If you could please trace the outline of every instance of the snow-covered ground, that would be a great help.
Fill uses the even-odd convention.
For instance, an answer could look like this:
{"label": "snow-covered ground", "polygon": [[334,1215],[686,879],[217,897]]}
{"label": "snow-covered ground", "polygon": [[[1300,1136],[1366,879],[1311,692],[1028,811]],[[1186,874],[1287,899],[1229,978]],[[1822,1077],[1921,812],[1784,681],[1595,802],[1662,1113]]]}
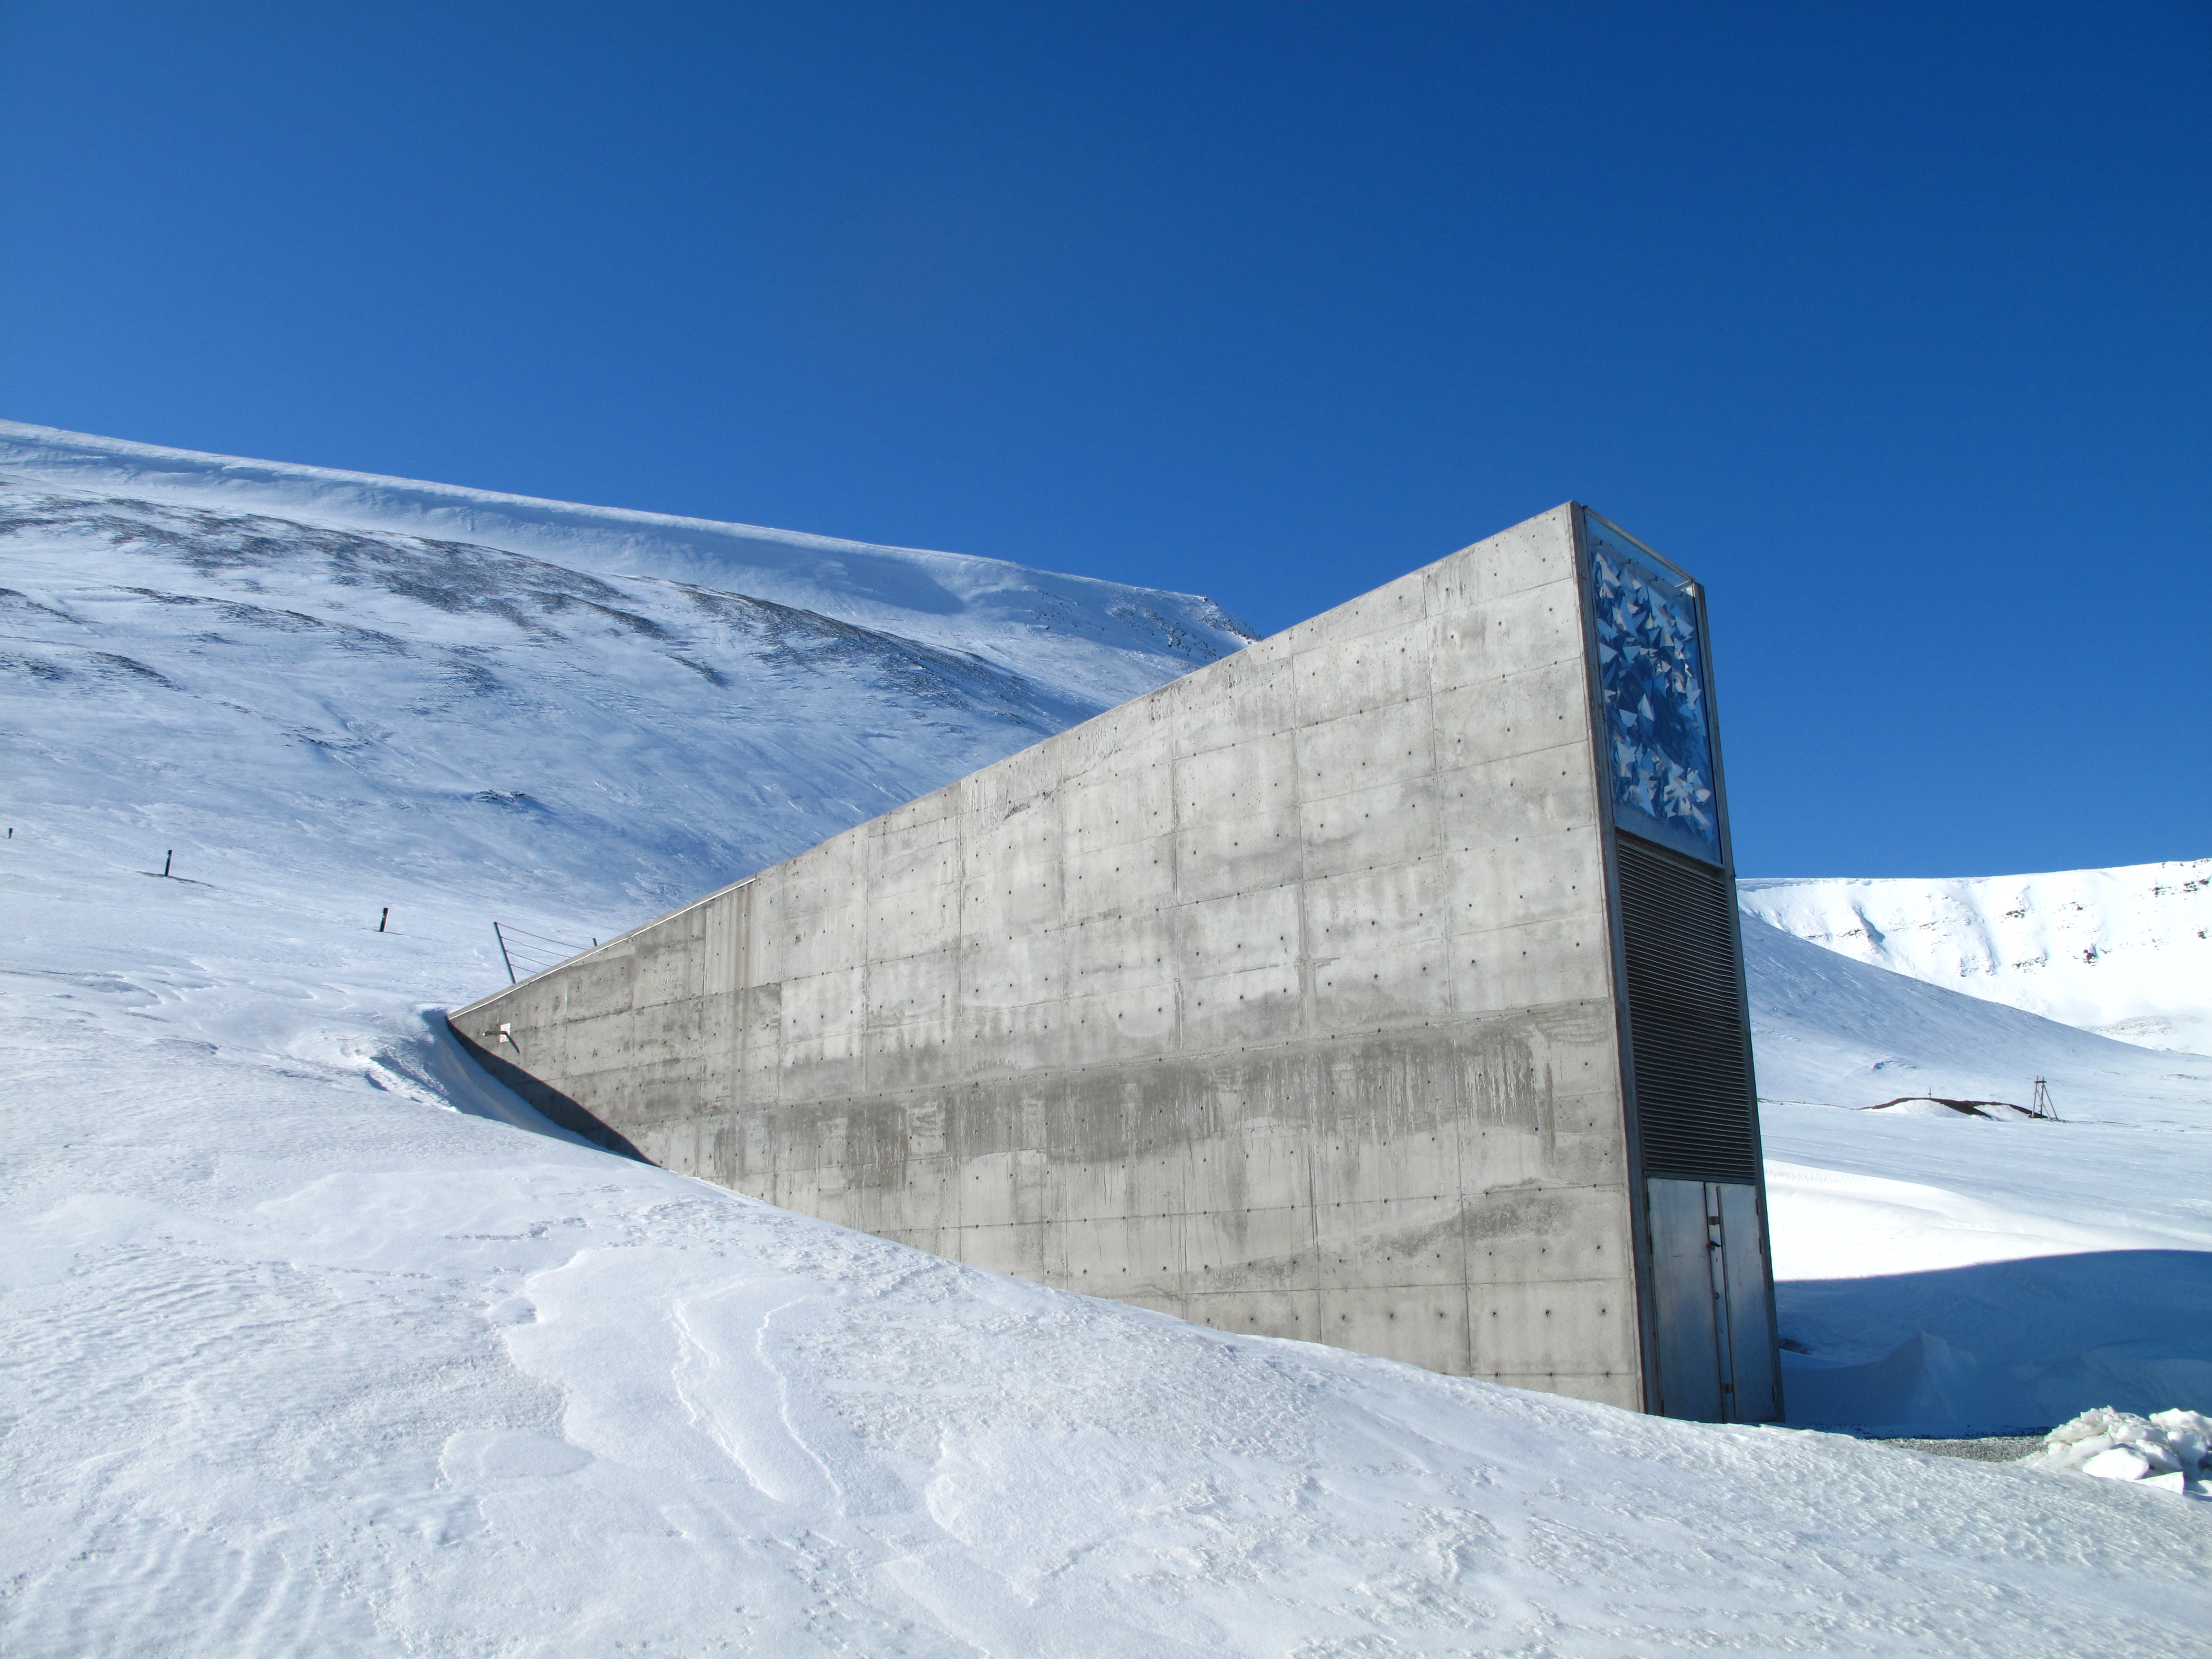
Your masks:
{"label": "snow-covered ground", "polygon": [[[1785,1398],[1791,1419],[1896,1435],[2002,1433],[2046,1427],[2095,1406],[2212,1410],[2212,1057],[2143,1048],[1851,960],[1744,917],[1783,1336],[1801,1351],[1784,1352]],[[2031,1103],[2035,1078],[2046,1079],[2062,1121],[2002,1121],[1936,1109],[1859,1109],[1910,1095]]]}
{"label": "snow-covered ground", "polygon": [[[200,463],[119,446],[12,431],[1,647],[0,1024],[6,1263],[0,1270],[0,1651],[31,1655],[302,1652],[1049,1654],[2194,1653],[2203,1640],[2211,1504],[2069,1473],[1931,1459],[1821,1432],[1674,1425],[1302,1346],[1234,1337],[964,1269],[574,1144],[461,1060],[434,1014],[501,981],[493,916],[562,938],[623,927],[1236,643],[1198,601],[884,549],[860,593],[811,540],[245,464]],[[2142,1412],[2212,1406],[2212,1213],[2203,1199],[2212,1062],[2126,1045],[1883,971],[1748,922],[1763,1094],[1765,1116],[1793,1417],[1912,1432],[2041,1427],[2096,1404]],[[2013,1123],[1849,1110],[1898,1094],[2017,1097],[2047,1075],[2066,1121]],[[659,537],[744,554],[747,587],[646,559]],[[897,610],[902,560],[970,609]],[[1167,643],[1127,618],[1179,617]]]}
{"label": "snow-covered ground", "polygon": [[295,891],[277,872],[191,886],[21,833],[0,847],[6,1136],[0,1340],[2,1649],[16,1656],[315,1653],[927,1655],[1863,1653],[2029,1656],[2200,1651],[2211,1504],[2080,1475],[1926,1457],[1822,1433],[1686,1425],[1431,1374],[1316,1346],[1240,1338],[963,1268],[501,1121],[527,1119],[455,1053],[423,1005],[462,998],[498,971],[476,917],[459,906],[404,903],[405,931],[377,934],[368,877]]}
{"label": "snow-covered ground", "polygon": [[1982,878],[1762,880],[1741,884],[1745,910],[1791,933],[1865,963],[2146,1046],[2212,1054],[2212,858],[2115,868]]}

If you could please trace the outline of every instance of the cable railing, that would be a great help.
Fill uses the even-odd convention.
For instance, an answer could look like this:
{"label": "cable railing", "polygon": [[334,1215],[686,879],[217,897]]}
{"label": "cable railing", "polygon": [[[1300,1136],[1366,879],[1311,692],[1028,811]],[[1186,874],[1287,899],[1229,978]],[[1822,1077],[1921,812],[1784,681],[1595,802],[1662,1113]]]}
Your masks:
{"label": "cable railing", "polygon": [[586,945],[557,939],[495,921],[494,926],[504,965],[509,973],[511,984],[544,971],[580,953],[598,947],[596,938]]}

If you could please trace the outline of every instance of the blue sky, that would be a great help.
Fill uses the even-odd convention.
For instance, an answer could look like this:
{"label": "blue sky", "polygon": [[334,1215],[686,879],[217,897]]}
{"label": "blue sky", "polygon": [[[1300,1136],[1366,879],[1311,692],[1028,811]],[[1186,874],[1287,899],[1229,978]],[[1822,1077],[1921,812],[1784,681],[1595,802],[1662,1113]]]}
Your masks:
{"label": "blue sky", "polygon": [[1344,5],[1323,0],[1185,0],[1175,4],[145,4],[0,0],[0,415],[115,436],[983,554],[1206,593],[1271,632],[1571,496],[1595,505],[1708,582],[1739,863],[1748,874],[1984,874],[2202,855],[2212,849],[2204,681],[2212,224],[2212,12],[2201,5]]}

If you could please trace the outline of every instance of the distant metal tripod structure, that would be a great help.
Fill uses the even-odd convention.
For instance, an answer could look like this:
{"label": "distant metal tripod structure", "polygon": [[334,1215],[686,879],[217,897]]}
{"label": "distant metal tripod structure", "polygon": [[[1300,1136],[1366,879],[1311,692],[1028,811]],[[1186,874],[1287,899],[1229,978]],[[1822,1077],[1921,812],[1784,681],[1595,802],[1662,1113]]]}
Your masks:
{"label": "distant metal tripod structure", "polygon": [[2034,1080],[2033,1102],[2031,1110],[2034,1117],[2056,1121],[2061,1121],[2044,1078],[2037,1077]]}

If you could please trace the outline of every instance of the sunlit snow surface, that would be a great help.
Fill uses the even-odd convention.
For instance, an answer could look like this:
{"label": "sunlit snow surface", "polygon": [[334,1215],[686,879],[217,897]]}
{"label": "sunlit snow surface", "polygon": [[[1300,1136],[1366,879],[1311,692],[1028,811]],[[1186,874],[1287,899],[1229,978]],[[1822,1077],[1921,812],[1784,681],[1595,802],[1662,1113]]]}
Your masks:
{"label": "sunlit snow surface", "polygon": [[[17,430],[7,558],[0,908],[6,1296],[0,1304],[0,1650],[11,1654],[1124,1653],[2193,1652],[2202,1639],[2209,1504],[2072,1474],[1933,1460],[1821,1434],[1681,1425],[1178,1322],[969,1271],[562,1139],[455,1054],[434,1013],[501,982],[492,916],[567,938],[624,927],[1235,644],[1196,602],[965,561],[150,452]],[[2206,1061],[2130,1047],[1898,976],[1748,923],[1762,1083],[1765,1115],[1791,1401],[1899,1433],[2040,1426],[2091,1405],[2206,1407]],[[1845,1108],[1927,1091],[2018,1097],[2021,1073],[2051,1077],[2063,1125],[1901,1119]],[[719,588],[672,544],[742,552],[759,581]]]}
{"label": "sunlit snow surface", "polygon": [[22,837],[0,862],[10,970],[0,981],[7,1117],[0,1558],[9,1563],[0,1643],[11,1656],[336,1653],[1174,1654],[2147,1653],[2198,1651],[2210,1505],[2078,1476],[1923,1457],[1823,1434],[1686,1425],[1431,1374],[1306,1345],[1243,1339],[970,1270],[442,1103],[524,1115],[470,1073],[414,1004],[458,1000],[496,971],[470,916],[403,904],[404,932],[378,935],[359,887],[334,879],[306,894],[242,872],[198,888]]}

